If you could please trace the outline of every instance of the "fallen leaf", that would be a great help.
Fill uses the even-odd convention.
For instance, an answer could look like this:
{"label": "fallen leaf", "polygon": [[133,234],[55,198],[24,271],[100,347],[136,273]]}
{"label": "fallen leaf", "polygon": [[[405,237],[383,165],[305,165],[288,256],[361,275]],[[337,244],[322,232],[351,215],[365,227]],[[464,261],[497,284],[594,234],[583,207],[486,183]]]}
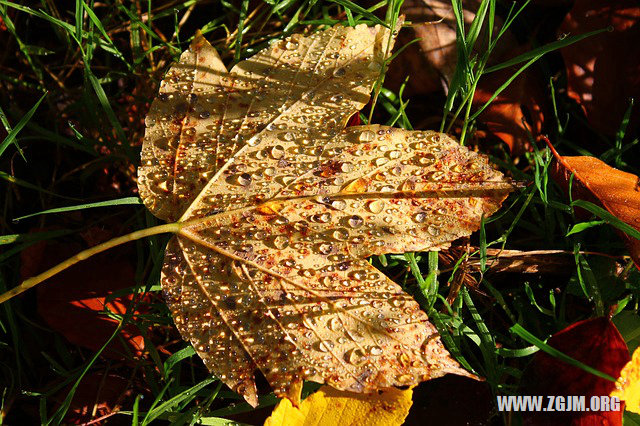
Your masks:
{"label": "fallen leaf", "polygon": [[[634,228],[640,231],[640,181],[638,176],[613,168],[595,157],[581,156],[561,156],[550,143],[549,146],[556,160],[552,170],[552,176],[564,190],[568,192],[570,177],[574,174],[572,200],[582,199],[600,205],[613,215]],[[618,233],[624,238],[633,260],[637,267],[640,268],[640,241],[623,233]]]}
{"label": "fallen leaf", "polygon": [[264,426],[310,426],[314,425],[331,426],[401,426],[409,411],[412,403],[412,390],[389,389],[378,393],[361,394],[339,391],[328,386],[324,386],[302,402],[299,408],[292,405],[291,401],[284,399],[280,401],[269,418],[265,421]]}
{"label": "fallen leaf", "polygon": [[[125,250],[117,250],[107,255],[99,255],[77,265],[51,278],[50,285],[37,288],[37,306],[39,314],[53,330],[57,331],[73,344],[96,351],[102,347],[116,330],[118,322],[102,313],[107,310],[123,315],[132,301],[132,294],[116,297],[109,296],[115,291],[125,288],[135,286],[135,271],[128,259],[130,254]],[[26,277],[33,276],[78,252],[78,244],[57,244],[53,245],[42,242],[25,249],[21,254],[21,276]],[[122,360],[128,352],[140,357],[144,349],[144,339],[137,327],[129,325],[120,330],[120,338],[114,339],[102,354],[113,359]]]}
{"label": "fallen leaf", "polygon": [[478,229],[481,218],[495,212],[513,186],[480,155],[470,151],[442,133],[395,129],[376,125],[344,127],[350,117],[368,102],[371,89],[392,49],[389,29],[360,25],[353,28],[338,26],[304,37],[296,35],[276,43],[226,72],[216,52],[200,34],[167,74],[149,113],[139,176],[140,194],[146,206],[160,218],[179,221],[180,230],[167,246],[162,278],[163,290],[178,330],[190,341],[211,372],[255,406],[257,401],[254,371],[259,368],[278,396],[299,402],[302,380],[326,383],[340,390],[365,393],[396,386],[408,386],[449,373],[470,375],[449,356],[423,310],[399,286],[375,269],[365,258],[375,254],[445,248],[452,240]]}
{"label": "fallen leaf", "polygon": [[[89,421],[104,417],[114,413],[131,395],[133,391],[128,389],[130,384],[128,380],[114,373],[92,372],[82,379],[76,391],[72,400],[68,411],[64,418],[64,424],[81,424],[86,425]],[[69,385],[54,395],[52,399],[59,404],[63,403],[72,385]]]}
{"label": "fallen leaf", "polygon": [[[479,128],[487,132],[505,143],[513,156],[518,156],[531,149],[530,136],[540,134],[544,120],[546,99],[544,95],[547,90],[542,82],[544,81],[538,70],[534,68],[525,71],[519,76],[501,93],[492,102],[478,117]],[[481,77],[473,99],[474,108],[479,108],[489,101],[498,88],[514,73],[517,67],[509,67]],[[531,50],[530,46],[524,46],[512,50],[497,63],[504,61],[527,51]]]}
{"label": "fallen leaf", "polygon": [[640,348],[637,348],[634,352],[632,358],[623,368],[615,385],[615,390],[611,391],[611,396],[617,397],[626,402],[626,409],[629,411],[640,414]]}
{"label": "fallen leaf", "polygon": [[486,420],[493,417],[495,409],[495,399],[490,386],[487,382],[482,382],[459,376],[449,375],[440,378],[422,383],[413,389],[413,403],[405,421],[406,426],[428,424],[454,426],[482,425],[491,424]]}
{"label": "fallen leaf", "polygon": [[[613,377],[618,377],[621,370],[630,358],[626,343],[612,322],[608,318],[602,317],[577,322],[553,335],[547,343],[570,357]],[[568,364],[540,350],[525,371],[521,380],[523,387],[521,395],[584,395],[587,402],[591,396],[609,395],[614,388],[614,382],[598,377],[579,368]],[[620,425],[622,420],[623,407],[618,411],[586,412],[539,412],[526,414],[524,424],[567,425],[593,425],[597,424]]]}
{"label": "fallen leaf", "polygon": [[[609,27],[613,27],[613,32],[606,32],[590,38],[587,45],[574,44],[561,49],[567,73],[567,94],[582,106],[591,126],[599,132],[608,135],[614,135],[618,129],[628,106],[629,98],[639,98],[640,92],[640,8],[636,0],[626,0],[611,2],[603,2],[595,0],[577,0],[565,18],[559,30],[560,34],[575,35]],[[635,134],[640,123],[640,109],[635,107],[628,130],[628,134]]]}

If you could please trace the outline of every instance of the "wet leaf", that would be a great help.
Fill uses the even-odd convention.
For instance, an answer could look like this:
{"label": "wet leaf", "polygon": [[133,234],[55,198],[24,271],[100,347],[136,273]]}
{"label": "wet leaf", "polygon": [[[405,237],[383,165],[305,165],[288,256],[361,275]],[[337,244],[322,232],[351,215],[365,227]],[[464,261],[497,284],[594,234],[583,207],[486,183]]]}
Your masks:
{"label": "wet leaf", "polygon": [[[577,322],[554,334],[547,342],[550,346],[583,363],[613,377],[617,377],[629,358],[629,353],[625,342],[613,323],[608,318],[602,317]],[[584,395],[587,402],[591,396],[609,395],[614,390],[614,382],[596,376],[577,367],[568,364],[546,353],[541,351],[536,354],[520,380],[524,387],[522,395]],[[527,413],[524,424],[569,425],[581,425],[602,424],[621,425],[623,408],[619,411],[555,413],[547,412]]]}
{"label": "wet leaf", "polygon": [[[561,156],[551,147],[556,159],[552,173],[553,178],[567,191],[570,178],[574,175],[572,200],[582,199],[600,205],[617,218],[634,228],[640,231],[640,181],[638,176],[613,168],[595,157],[581,156]],[[640,267],[640,240],[620,232],[625,241],[636,266]]]}
{"label": "wet leaf", "polygon": [[469,376],[446,352],[436,331],[417,303],[364,259],[370,255],[447,247],[452,240],[478,229],[481,216],[493,213],[513,186],[481,156],[466,149],[442,133],[401,130],[377,125],[345,127],[348,119],[368,102],[372,86],[391,51],[389,30],[361,25],[353,28],[339,26],[304,37],[296,35],[276,43],[226,72],[215,50],[200,35],[167,74],[149,115],[139,174],[140,195],[151,211],[162,219],[179,220],[180,230],[167,246],[161,282],[177,327],[215,375],[255,406],[257,401],[254,373],[259,368],[277,394],[298,402],[302,380],[310,380],[353,392],[370,392],[389,387],[412,385],[450,372]]}
{"label": "wet leaf", "polygon": [[633,354],[632,358],[624,367],[620,373],[620,376],[616,382],[615,389],[610,395],[615,396],[626,402],[626,409],[629,411],[640,414],[640,349],[636,349]]}
{"label": "wet leaf", "polygon": [[328,386],[324,386],[303,401],[298,409],[287,399],[281,400],[269,418],[265,421],[264,426],[310,426],[314,425],[333,426],[398,426],[402,424],[408,413],[412,403],[412,389],[405,390],[391,389],[379,393],[367,394],[357,394],[339,391]]}

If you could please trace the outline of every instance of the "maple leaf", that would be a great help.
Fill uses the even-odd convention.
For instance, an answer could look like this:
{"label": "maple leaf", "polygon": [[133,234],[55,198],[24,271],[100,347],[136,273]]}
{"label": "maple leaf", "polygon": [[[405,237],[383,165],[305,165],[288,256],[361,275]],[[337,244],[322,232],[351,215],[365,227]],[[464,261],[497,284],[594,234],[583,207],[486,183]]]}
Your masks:
{"label": "maple leaf", "polygon": [[442,133],[401,130],[377,125],[344,128],[348,119],[368,102],[372,86],[384,67],[394,41],[387,28],[361,25],[352,28],[338,26],[303,37],[298,34],[277,42],[227,72],[215,50],[200,34],[167,74],[148,116],[139,177],[140,194],[146,206],[159,218],[178,221],[177,235],[168,242],[162,276],[162,288],[178,329],[193,346],[211,372],[255,406],[258,400],[253,374],[259,368],[278,395],[298,403],[303,379],[328,384],[340,390],[360,392],[409,385],[450,373],[472,376],[451,359],[426,315],[412,298],[364,259],[368,256],[386,253],[445,248],[452,240],[478,229],[481,217],[495,212],[513,186],[488,164],[486,157],[470,151]]}

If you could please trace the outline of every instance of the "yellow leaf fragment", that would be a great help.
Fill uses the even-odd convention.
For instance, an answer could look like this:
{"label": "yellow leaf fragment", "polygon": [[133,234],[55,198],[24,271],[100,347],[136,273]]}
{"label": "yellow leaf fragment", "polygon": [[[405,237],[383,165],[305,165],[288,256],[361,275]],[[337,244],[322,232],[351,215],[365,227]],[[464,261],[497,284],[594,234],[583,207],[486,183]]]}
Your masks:
{"label": "yellow leaf fragment", "polygon": [[616,380],[616,388],[611,394],[611,396],[615,396],[626,402],[626,410],[640,414],[640,346],[634,352],[631,360],[623,368],[620,373],[620,377]]}
{"label": "yellow leaf fragment", "polygon": [[365,394],[361,394],[339,391],[329,386],[324,386],[304,400],[298,409],[286,398],[280,401],[270,416],[265,422],[264,426],[392,426],[401,425],[408,414],[412,403],[412,390],[387,389],[383,391]]}

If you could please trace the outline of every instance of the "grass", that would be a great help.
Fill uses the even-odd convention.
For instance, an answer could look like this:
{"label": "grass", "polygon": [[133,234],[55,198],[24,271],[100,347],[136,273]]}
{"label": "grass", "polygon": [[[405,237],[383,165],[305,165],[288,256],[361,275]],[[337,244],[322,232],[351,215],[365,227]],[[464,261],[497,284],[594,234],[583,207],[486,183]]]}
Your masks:
{"label": "grass", "polygon": [[[166,68],[186,48],[196,29],[201,29],[219,50],[226,64],[234,64],[267,46],[270,40],[309,28],[320,28],[340,22],[395,25],[402,2],[386,0],[367,9],[349,0],[319,1],[238,1],[88,2],[77,0],[68,6],[49,1],[20,3],[0,0],[0,16],[5,27],[0,34],[12,51],[0,62],[0,120],[7,133],[0,145],[0,180],[3,184],[0,292],[16,287],[24,277],[21,273],[42,244],[88,246],[93,234],[104,231],[115,236],[161,224],[136,200],[134,179],[144,127],[143,118]],[[491,394],[517,394],[524,368],[538,350],[554,351],[544,342],[551,334],[578,320],[612,312],[621,329],[636,330],[628,325],[639,308],[640,280],[612,227],[634,235],[638,232],[595,205],[579,200],[568,201],[549,176],[551,155],[542,145],[516,159],[500,144],[487,139],[481,146],[499,166],[518,180],[530,183],[506,201],[502,210],[484,222],[480,232],[447,253],[414,253],[380,256],[372,262],[416,297],[441,333],[447,347],[465,367],[486,378]],[[178,424],[228,424],[231,420],[248,422],[277,403],[273,394],[263,394],[257,413],[208,373],[190,346],[179,338],[160,296],[159,275],[167,236],[158,235],[136,242],[130,254],[136,281],[115,294],[128,296],[134,301],[126,312],[103,311],[96,314],[113,319],[117,325],[108,341],[100,342],[97,352],[72,344],[45,322],[36,308],[35,291],[0,306],[0,421],[9,424],[27,423],[60,424],[72,414],[77,391],[90,374],[111,372],[126,379],[127,386],[114,407],[83,417],[83,421],[97,420],[144,425],[161,421]],[[554,40],[534,37],[534,49],[499,64],[491,61],[507,30],[517,32],[538,10],[526,2],[516,6],[490,0],[482,1],[471,25],[464,28],[462,2],[452,0],[457,26],[457,66],[439,116],[441,130],[456,133],[463,145],[478,146],[477,129],[482,126],[481,112],[516,78],[531,66],[545,70],[555,117],[547,117],[546,130],[558,149],[577,155],[596,155],[613,166],[638,174],[638,168],[626,155],[639,141],[626,134],[632,101],[614,139],[599,135],[607,149],[595,151],[576,140],[584,121],[556,78],[558,49],[607,29]],[[559,273],[519,274],[492,273],[496,250],[560,250],[569,254],[571,263]],[[360,114],[364,122],[386,123],[410,129],[422,112],[405,93],[407,79],[396,92],[384,87],[383,72],[375,89],[375,102]],[[122,350],[118,361],[106,355],[107,344],[122,338],[118,332],[131,325],[143,334],[146,352],[141,356]],[[490,73],[509,68],[512,72],[484,106],[471,103],[479,83]],[[575,206],[593,213],[589,220],[576,218]],[[489,413],[491,423],[507,421],[494,412]],[[133,315],[136,305],[147,306],[144,315]],[[318,388],[307,382],[305,394]]]}

